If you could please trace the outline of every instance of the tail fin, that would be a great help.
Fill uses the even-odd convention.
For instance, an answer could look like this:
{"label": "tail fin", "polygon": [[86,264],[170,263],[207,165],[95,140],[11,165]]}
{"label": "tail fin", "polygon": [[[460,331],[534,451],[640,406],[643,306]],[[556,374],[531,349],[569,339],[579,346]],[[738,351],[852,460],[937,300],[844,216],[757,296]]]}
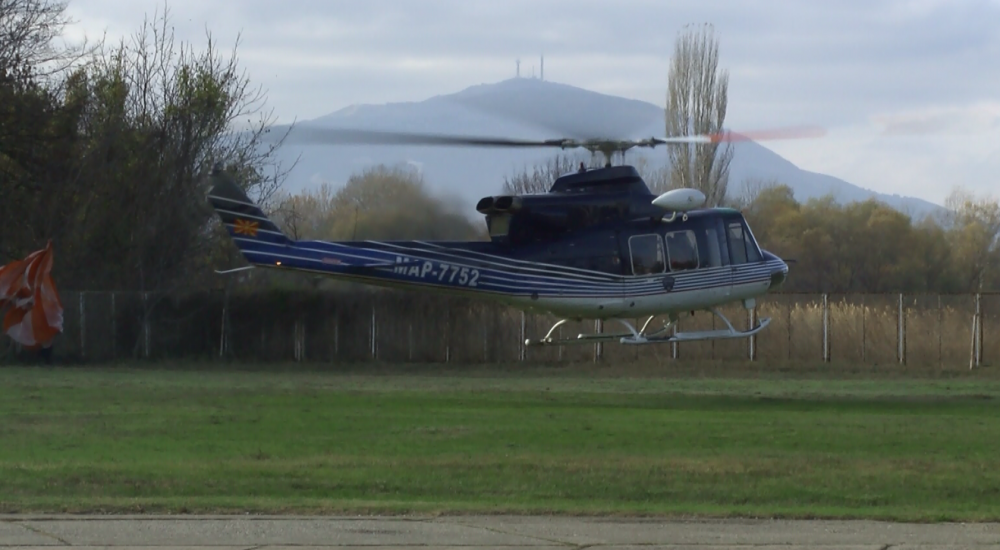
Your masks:
{"label": "tail fin", "polygon": [[[264,213],[226,173],[217,167],[212,172],[213,185],[208,194],[210,203],[236,244],[245,254],[251,250],[258,249],[257,243],[285,245],[293,243]],[[251,262],[254,260],[248,257]]]}

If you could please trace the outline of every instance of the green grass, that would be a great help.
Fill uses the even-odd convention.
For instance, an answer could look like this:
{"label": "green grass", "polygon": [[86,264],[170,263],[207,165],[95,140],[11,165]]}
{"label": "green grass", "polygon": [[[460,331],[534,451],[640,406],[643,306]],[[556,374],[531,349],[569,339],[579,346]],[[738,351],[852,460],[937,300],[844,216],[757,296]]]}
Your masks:
{"label": "green grass", "polygon": [[709,370],[713,376],[648,369],[613,375],[613,368],[416,369],[363,366],[341,372],[219,369],[195,365],[182,368],[0,368],[0,512],[335,512],[675,514],[805,517],[858,517],[911,520],[983,520],[1000,518],[1000,378],[994,372],[961,372],[912,378],[895,371],[876,372],[818,367],[789,370]]}

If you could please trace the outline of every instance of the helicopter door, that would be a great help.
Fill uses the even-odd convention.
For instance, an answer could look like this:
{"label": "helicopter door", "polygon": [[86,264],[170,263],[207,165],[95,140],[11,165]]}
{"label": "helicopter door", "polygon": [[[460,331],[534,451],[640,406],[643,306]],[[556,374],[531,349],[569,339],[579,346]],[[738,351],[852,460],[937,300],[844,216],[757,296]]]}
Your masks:
{"label": "helicopter door", "polygon": [[737,298],[741,298],[745,290],[740,282],[744,275],[752,270],[754,264],[762,261],[762,256],[756,244],[753,240],[742,220],[738,218],[731,218],[724,221],[731,265],[732,289],[731,294]]}
{"label": "helicopter door", "polygon": [[731,290],[731,274],[728,265],[724,236],[722,228],[717,219],[709,218],[694,220],[690,223],[676,226],[669,226],[664,235],[668,257],[669,271],[674,278],[688,273],[686,288],[695,291],[691,298],[699,303],[713,303],[724,302],[728,297]]}

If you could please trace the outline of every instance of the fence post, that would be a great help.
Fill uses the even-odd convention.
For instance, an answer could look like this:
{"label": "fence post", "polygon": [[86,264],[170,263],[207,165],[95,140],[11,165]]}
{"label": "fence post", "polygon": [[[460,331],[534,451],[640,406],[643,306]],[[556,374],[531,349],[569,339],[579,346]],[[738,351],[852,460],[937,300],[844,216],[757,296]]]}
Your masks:
{"label": "fence post", "polygon": [[480,320],[482,329],[483,341],[483,360],[484,364],[489,362],[489,350],[488,327],[486,321],[486,315],[484,312],[484,308],[480,308]]}
{"label": "fence post", "polygon": [[976,366],[980,366],[981,354],[981,333],[982,329],[981,324],[981,295],[977,293],[974,300],[975,305],[972,326],[972,333],[970,355],[970,370]]}
{"label": "fence post", "polygon": [[978,320],[977,316],[974,312],[972,319],[971,333],[970,344],[970,353],[969,370],[973,369],[975,365],[975,358],[976,336]]}
{"label": "fence post", "polygon": [[981,308],[981,294],[977,293],[977,313],[978,317],[977,330],[977,366],[982,366],[983,329],[983,318]]}
{"label": "fence post", "polygon": [[[671,342],[672,354],[672,359],[677,360],[679,357],[679,344],[676,339]],[[675,322],[672,326],[672,333],[675,337],[678,332],[678,323]]]}
{"label": "fence post", "polygon": [[[749,359],[751,362],[756,360],[756,334],[752,334],[748,339],[748,351]],[[748,330],[752,330],[756,325],[757,318],[756,309],[756,303],[755,305],[747,310],[748,318]]]}
{"label": "fence post", "polygon": [[370,326],[370,336],[371,356],[373,360],[377,360],[377,332],[376,315],[375,306],[373,303],[372,308]]}
{"label": "fence post", "polygon": [[521,314],[520,334],[519,347],[520,356],[519,358],[523,363],[526,359],[526,348],[525,344],[526,334],[526,314],[522,309]]}
{"label": "fence post", "polygon": [[862,293],[861,297],[862,325],[862,345],[861,349],[862,353],[862,363],[864,364],[866,361],[866,345],[867,341],[866,336],[866,314],[867,308],[865,299],[866,295]]}
{"label": "fence post", "polygon": [[293,324],[292,345],[293,343],[293,360],[297,362],[300,361],[299,338],[299,322],[297,318]]}
{"label": "fence post", "polygon": [[111,332],[112,354],[112,359],[117,359],[117,341],[116,312],[115,302],[116,292],[113,290],[110,294],[111,322]]}
{"label": "fence post", "polygon": [[219,356],[220,358],[224,357],[226,346],[227,309],[228,305],[228,288],[224,292],[220,336]]}
{"label": "fence post", "polygon": [[792,357],[792,351],[793,347],[792,340],[793,342],[792,333],[792,304],[788,304],[787,311],[786,327],[787,331],[787,357],[790,361]]}
{"label": "fence post", "polygon": [[[557,361],[561,362],[563,359],[564,346],[560,344],[557,348],[558,356]],[[559,326],[556,338],[559,340],[561,340],[563,326]]]}
{"label": "fence post", "polygon": [[829,319],[828,296],[825,292],[822,296],[822,302],[823,306],[822,315],[823,337],[823,362],[829,362],[830,358],[829,349]]}
{"label": "fence post", "polygon": [[939,366],[943,366],[943,357],[942,342],[943,338],[942,334],[943,322],[943,315],[941,295],[939,293],[937,297],[938,307],[938,314],[937,319],[938,323],[937,327],[938,345]]}
{"label": "fence post", "polygon": [[901,292],[898,296],[897,336],[897,353],[899,364],[905,364],[905,319],[903,303],[903,295]]}
{"label": "fence post", "polygon": [[150,332],[148,306],[148,292],[143,291],[143,327],[144,349],[144,358],[149,358],[150,352]]}
{"label": "fence post", "polygon": [[85,311],[85,291],[79,291],[79,323],[80,327],[79,331],[80,347],[80,352],[81,358],[86,358],[86,347],[85,328],[86,324],[85,319],[86,318]]}
{"label": "fence post", "polygon": [[340,312],[338,311],[334,318],[334,359],[338,361],[340,360],[339,341]]}
{"label": "fence post", "polygon": [[[594,362],[597,363],[601,361],[603,357],[603,342],[597,341],[594,346]],[[603,320],[598,318],[595,322],[595,332],[598,336],[603,333]]]}

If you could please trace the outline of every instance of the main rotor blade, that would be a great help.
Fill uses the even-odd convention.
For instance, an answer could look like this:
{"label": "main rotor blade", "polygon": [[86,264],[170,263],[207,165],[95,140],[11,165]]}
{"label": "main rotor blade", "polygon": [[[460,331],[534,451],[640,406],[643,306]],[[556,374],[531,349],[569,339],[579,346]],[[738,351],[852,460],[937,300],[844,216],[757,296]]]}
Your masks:
{"label": "main rotor blade", "polygon": [[577,145],[571,140],[563,139],[541,140],[527,140],[493,137],[459,135],[415,133],[367,130],[302,127],[292,130],[288,138],[289,142],[319,144],[347,144],[432,145],[454,145],[496,147],[560,147]]}
{"label": "main rotor blade", "polygon": [[775,140],[782,139],[792,139],[818,137],[825,135],[826,131],[821,128],[813,126],[806,126],[753,131],[749,132],[734,132],[730,131],[713,134],[703,134],[684,136],[677,136],[657,138],[652,138],[651,142],[666,144],[689,143],[708,143]]}

